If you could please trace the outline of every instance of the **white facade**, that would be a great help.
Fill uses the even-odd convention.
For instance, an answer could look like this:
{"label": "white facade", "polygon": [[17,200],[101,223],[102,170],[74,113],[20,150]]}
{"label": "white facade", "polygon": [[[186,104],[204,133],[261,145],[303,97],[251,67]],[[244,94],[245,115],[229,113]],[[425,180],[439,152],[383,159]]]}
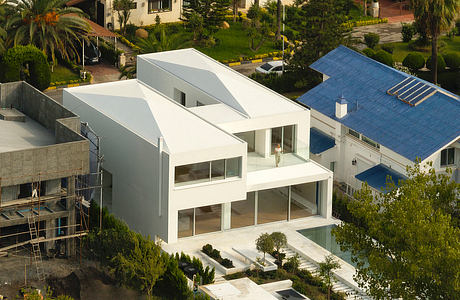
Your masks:
{"label": "white facade", "polygon": [[[185,49],[138,56],[138,79],[68,89],[64,90],[64,105],[76,113],[101,136],[101,150],[104,156],[103,168],[112,175],[112,211],[134,229],[144,234],[159,237],[169,244],[181,237],[275,221],[284,221],[319,214],[326,218],[331,218],[332,194],[332,172],[308,158],[310,111],[247,78],[193,49]],[[283,149],[278,168],[273,150],[278,142]]]}
{"label": "white facade", "polygon": [[[182,14],[183,0],[141,0],[139,1],[134,1],[136,4],[135,8],[131,10],[131,14],[128,22],[138,26],[143,26],[153,24],[155,24],[156,16],[159,16],[161,23],[178,22]],[[113,0],[105,0],[101,1],[104,5],[105,26],[106,28],[108,23],[112,23],[115,29],[119,29],[119,25],[117,11],[113,10]]]}

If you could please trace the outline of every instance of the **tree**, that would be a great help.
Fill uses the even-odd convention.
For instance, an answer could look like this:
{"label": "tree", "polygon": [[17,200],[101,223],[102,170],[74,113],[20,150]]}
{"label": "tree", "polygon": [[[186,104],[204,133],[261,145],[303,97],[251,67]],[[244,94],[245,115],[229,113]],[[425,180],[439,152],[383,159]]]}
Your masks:
{"label": "tree", "polygon": [[270,236],[273,241],[275,250],[276,250],[277,254],[277,258],[280,263],[281,263],[280,256],[280,252],[281,248],[286,246],[287,244],[287,238],[285,234],[281,232],[272,232]]}
{"label": "tree", "polygon": [[188,21],[188,27],[192,30],[193,34],[193,40],[196,41],[198,37],[201,37],[203,33],[203,29],[204,21],[202,16],[195,12],[192,12]]}
{"label": "tree", "polygon": [[0,57],[6,50],[6,43],[7,33],[5,29],[6,21],[5,5],[3,1],[0,0]]}
{"label": "tree", "polygon": [[133,9],[135,4],[133,0],[114,0],[113,3],[113,9],[117,11],[119,26],[120,26],[120,30],[124,35],[126,32],[126,26],[130,17],[131,13],[132,8]]}
{"label": "tree", "polygon": [[239,2],[241,1],[237,0],[231,0],[232,12],[233,16],[233,20],[234,24],[236,22],[236,18],[238,14],[238,10]]}
{"label": "tree", "polygon": [[230,6],[230,0],[191,0],[188,5],[184,5],[183,10],[182,18],[187,28],[194,28],[190,24],[193,14],[201,16],[203,20],[203,26],[204,32],[207,37],[213,36],[220,28],[225,20],[225,16]]}
{"label": "tree", "polygon": [[259,251],[263,252],[264,255],[263,260],[264,264],[266,262],[265,255],[268,251],[268,253],[272,252],[274,247],[274,243],[272,238],[270,234],[266,233],[263,233],[257,238],[256,243],[256,249]]}
{"label": "tree", "polygon": [[244,25],[247,31],[247,34],[249,38],[249,47],[251,51],[255,52],[259,50],[268,38],[271,31],[271,27],[272,23],[271,15],[257,5],[253,5],[249,8],[247,16],[249,20],[245,20]]}
{"label": "tree", "polygon": [[32,44],[43,51],[49,57],[54,61],[57,52],[64,58],[69,59],[80,56],[75,45],[81,43],[82,38],[85,38],[90,29],[89,24],[81,17],[83,13],[80,9],[73,7],[66,7],[66,0],[18,0],[10,5],[10,8],[17,12],[8,19],[7,28],[9,35],[11,35],[15,45],[23,45]]}
{"label": "tree", "polygon": [[460,10],[460,0],[411,0],[410,2],[414,15],[415,21],[425,25],[428,35],[431,36],[432,60],[433,67],[432,69],[433,83],[437,85],[437,71],[438,39],[442,31],[449,28]]}
{"label": "tree", "polygon": [[342,25],[345,20],[342,7],[336,4],[335,0],[310,0],[302,5],[296,13],[289,13],[288,19],[291,28],[299,32],[298,37],[301,43],[295,50],[294,54],[290,57],[288,62],[291,69],[298,71],[305,76],[311,74],[308,66],[322,56],[340,45],[349,43],[347,36],[347,29]]}
{"label": "tree", "polygon": [[332,254],[327,256],[326,255],[324,262],[319,263],[319,274],[323,279],[327,288],[327,293],[328,291],[327,298],[328,300],[330,299],[333,283],[333,271],[336,269],[340,268],[340,264],[336,261],[333,255]]}
{"label": "tree", "polygon": [[278,41],[281,37],[281,21],[282,9],[282,5],[281,0],[277,0],[277,8],[276,15],[277,25],[275,37]]}
{"label": "tree", "polygon": [[122,283],[139,291],[147,293],[148,297],[151,298],[153,287],[162,274],[163,275],[166,269],[164,260],[161,255],[161,249],[160,245],[155,243],[148,238],[144,239],[138,234],[132,234],[137,237],[135,241],[134,249],[127,255],[119,253],[113,258],[114,270],[116,276]]}
{"label": "tree", "polygon": [[366,183],[355,196],[358,201],[351,201],[348,206],[353,217],[361,220],[360,226],[345,222],[334,231],[337,240],[343,250],[351,250],[353,259],[357,264],[355,279],[362,288],[366,289],[368,294],[377,299],[389,298],[418,299],[456,299],[460,293],[458,281],[460,274],[460,255],[459,200],[460,185],[451,180],[449,174],[436,174],[434,170],[429,168],[425,172],[421,170],[421,166],[417,163],[414,167],[407,167],[408,179],[401,182],[399,188],[391,180],[387,184],[386,193],[379,193],[374,197]]}

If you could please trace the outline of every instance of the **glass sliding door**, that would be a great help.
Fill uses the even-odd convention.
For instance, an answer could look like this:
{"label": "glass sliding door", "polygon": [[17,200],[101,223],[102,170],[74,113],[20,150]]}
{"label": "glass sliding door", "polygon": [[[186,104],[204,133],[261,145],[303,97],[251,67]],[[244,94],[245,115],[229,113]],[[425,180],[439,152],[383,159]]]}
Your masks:
{"label": "glass sliding door", "polygon": [[295,125],[290,125],[288,126],[272,128],[271,139],[271,154],[274,154],[275,147],[279,144],[281,147],[284,153],[295,153]]}
{"label": "glass sliding door", "polygon": [[289,191],[289,187],[283,187],[271,189],[258,191],[258,210],[257,223],[262,224],[271,222],[287,220],[288,213]]}
{"label": "glass sliding door", "polygon": [[193,231],[194,221],[194,209],[192,208],[190,209],[180,210],[178,213],[178,238],[186,237],[191,236],[195,233]]}
{"label": "glass sliding door", "polygon": [[317,199],[317,185],[316,181],[311,183],[307,183],[296,185],[291,186],[291,197],[290,218],[294,219],[306,217],[318,214]]}
{"label": "glass sliding door", "polygon": [[195,209],[195,234],[199,234],[213,232],[221,230],[221,204],[216,204],[218,205],[214,205],[199,207]]}
{"label": "glass sliding door", "polygon": [[254,225],[255,221],[255,192],[248,192],[246,200],[231,202],[231,228],[237,228]]}
{"label": "glass sliding door", "polygon": [[248,132],[234,133],[236,134],[234,135],[243,140],[247,143],[247,152],[255,152],[255,131],[250,131]]}

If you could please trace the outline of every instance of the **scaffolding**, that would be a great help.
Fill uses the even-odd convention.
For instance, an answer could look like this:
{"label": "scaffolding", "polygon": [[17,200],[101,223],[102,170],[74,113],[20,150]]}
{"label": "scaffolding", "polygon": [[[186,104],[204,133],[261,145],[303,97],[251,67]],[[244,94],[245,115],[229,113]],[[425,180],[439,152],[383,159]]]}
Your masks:
{"label": "scaffolding", "polygon": [[[102,202],[102,158],[99,151],[100,147],[100,139],[87,124],[82,123],[82,134],[90,140],[90,173],[81,175],[82,169],[63,170],[56,172],[29,174],[18,177],[0,177],[0,256],[5,255],[9,252],[30,251],[30,256],[36,271],[38,280],[42,281],[46,278],[42,263],[42,253],[40,244],[52,242],[59,242],[72,240],[79,243],[79,250],[77,254],[77,245],[70,246],[79,258],[81,264],[82,252],[82,238],[88,234],[90,228],[89,217],[90,200],[100,197]],[[31,186],[30,196],[2,202],[2,181],[17,180],[21,178],[32,178],[32,182],[28,182]],[[61,185],[56,193],[41,195],[42,178],[67,179],[65,188]],[[58,226],[40,226],[40,221],[58,220]],[[45,255],[53,256],[62,254],[60,247],[50,251]],[[4,234],[4,228],[17,228],[16,232]],[[19,230],[21,225],[27,226],[28,230]],[[61,224],[61,219],[67,220],[65,225]],[[47,236],[51,232],[57,232],[51,237]]]}

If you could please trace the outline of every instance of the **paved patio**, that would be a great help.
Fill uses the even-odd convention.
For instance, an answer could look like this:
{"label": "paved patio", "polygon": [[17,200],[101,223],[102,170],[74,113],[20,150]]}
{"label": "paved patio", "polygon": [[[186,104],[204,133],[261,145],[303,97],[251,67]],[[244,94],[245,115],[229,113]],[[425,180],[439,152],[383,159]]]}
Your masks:
{"label": "paved patio", "polygon": [[[280,231],[286,234],[288,243],[303,253],[315,262],[322,262],[325,256],[331,254],[325,249],[301,235],[297,230],[323,226],[340,223],[340,221],[332,218],[328,220],[320,216],[313,216],[287,222],[283,221],[217,232],[199,235],[180,239],[177,243],[162,245],[163,249],[169,253],[183,252],[199,258],[203,260],[203,255],[200,250],[204,244],[210,244],[220,251],[228,252],[243,261],[245,259],[231,249],[232,247],[249,248],[255,248],[255,241],[261,233],[269,232]],[[336,274],[357,287],[356,283],[353,279],[355,268],[337,257],[342,269],[336,270]],[[220,277],[223,275],[216,270],[216,276]]]}

